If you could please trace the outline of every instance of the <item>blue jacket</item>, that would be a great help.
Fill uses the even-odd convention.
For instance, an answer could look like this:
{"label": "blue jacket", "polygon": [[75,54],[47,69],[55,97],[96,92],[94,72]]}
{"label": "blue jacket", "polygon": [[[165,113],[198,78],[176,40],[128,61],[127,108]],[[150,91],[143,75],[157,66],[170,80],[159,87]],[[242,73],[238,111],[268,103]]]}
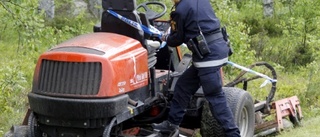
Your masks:
{"label": "blue jacket", "polygon": [[[182,44],[183,43],[187,43],[188,40],[195,37],[199,34],[199,29],[197,23],[198,22],[201,29],[204,35],[206,35],[216,31],[220,29],[220,21],[216,16],[214,11],[210,4],[209,0],[181,0],[179,3],[175,4],[170,15],[171,32],[167,39],[167,44],[174,47]],[[228,53],[229,49],[226,44],[223,38],[221,38],[208,43],[211,53],[202,59],[196,56],[193,56],[193,64],[197,67],[205,67],[218,66],[224,64],[228,59]]]}

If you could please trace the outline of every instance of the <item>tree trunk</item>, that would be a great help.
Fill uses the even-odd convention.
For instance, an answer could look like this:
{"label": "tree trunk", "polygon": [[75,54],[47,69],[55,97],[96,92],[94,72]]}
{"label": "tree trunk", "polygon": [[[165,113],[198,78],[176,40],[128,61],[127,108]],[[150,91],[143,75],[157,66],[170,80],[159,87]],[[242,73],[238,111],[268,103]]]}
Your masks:
{"label": "tree trunk", "polygon": [[[96,18],[100,19],[102,12],[101,0],[89,0],[87,4],[84,0],[72,0],[72,5],[74,6],[71,6],[68,12],[69,12],[74,16],[78,15],[78,14],[84,10],[86,10],[90,12]],[[39,8],[40,10],[44,10],[47,17],[47,18],[52,19],[55,17],[55,11],[56,13],[59,7],[56,7],[55,4],[54,0],[39,0]],[[67,11],[62,11],[65,12]]]}
{"label": "tree trunk", "polygon": [[39,8],[40,10],[44,10],[46,14],[47,18],[52,19],[54,18],[55,14],[55,7],[54,0],[39,0]]}
{"label": "tree trunk", "polygon": [[274,9],[273,2],[274,4],[273,0],[263,0],[264,14],[265,17],[268,17],[273,16]]}

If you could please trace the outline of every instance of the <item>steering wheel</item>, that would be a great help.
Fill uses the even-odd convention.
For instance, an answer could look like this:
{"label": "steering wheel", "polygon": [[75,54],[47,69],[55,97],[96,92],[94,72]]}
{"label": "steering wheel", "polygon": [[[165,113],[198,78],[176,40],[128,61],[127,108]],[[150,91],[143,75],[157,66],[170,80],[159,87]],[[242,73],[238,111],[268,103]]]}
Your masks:
{"label": "steering wheel", "polygon": [[[166,12],[167,8],[165,4],[159,2],[153,1],[149,1],[151,2],[145,2],[138,5],[136,9],[143,8],[145,11],[146,16],[148,19],[149,20],[154,20],[163,16]],[[160,13],[153,10],[148,7],[148,5],[153,5],[160,6],[162,8],[162,12],[160,12]]]}

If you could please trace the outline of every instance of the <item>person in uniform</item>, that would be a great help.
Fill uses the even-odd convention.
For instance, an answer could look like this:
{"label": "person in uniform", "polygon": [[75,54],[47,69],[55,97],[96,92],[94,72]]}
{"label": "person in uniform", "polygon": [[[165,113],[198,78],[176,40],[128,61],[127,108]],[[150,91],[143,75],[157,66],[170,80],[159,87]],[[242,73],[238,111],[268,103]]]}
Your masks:
{"label": "person in uniform", "polygon": [[192,97],[201,86],[205,97],[208,100],[211,112],[214,117],[224,130],[226,137],[240,137],[240,133],[239,129],[235,123],[232,112],[227,104],[226,97],[222,89],[222,81],[220,69],[228,60],[228,54],[230,49],[227,44],[221,33],[220,22],[210,4],[209,0],[173,0],[174,5],[170,14],[170,21],[171,27],[170,34],[162,36],[162,40],[167,42],[167,46],[175,47],[180,45],[183,43],[188,43],[189,40],[199,36],[201,31],[206,41],[210,52],[202,57],[194,53],[194,49],[189,49],[193,52],[192,59],[192,64],[179,78],[175,86],[174,93],[170,108],[168,119],[159,124],[153,123],[151,127],[162,132],[170,132],[177,130],[181,122],[182,122],[185,111]]}

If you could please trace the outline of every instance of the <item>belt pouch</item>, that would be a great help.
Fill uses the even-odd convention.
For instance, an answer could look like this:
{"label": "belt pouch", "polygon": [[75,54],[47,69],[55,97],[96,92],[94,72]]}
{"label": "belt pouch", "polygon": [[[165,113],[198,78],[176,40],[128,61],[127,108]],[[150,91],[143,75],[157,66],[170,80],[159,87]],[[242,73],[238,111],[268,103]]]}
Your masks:
{"label": "belt pouch", "polygon": [[202,59],[203,57],[200,52],[197,46],[197,43],[196,45],[193,39],[189,39],[189,41],[187,43],[188,48],[194,53],[192,54],[195,54],[200,58]]}
{"label": "belt pouch", "polygon": [[202,32],[200,30],[200,36],[199,34],[196,38],[196,45],[197,45],[200,52],[202,56],[204,56],[211,53],[211,51],[208,46],[207,42]]}

